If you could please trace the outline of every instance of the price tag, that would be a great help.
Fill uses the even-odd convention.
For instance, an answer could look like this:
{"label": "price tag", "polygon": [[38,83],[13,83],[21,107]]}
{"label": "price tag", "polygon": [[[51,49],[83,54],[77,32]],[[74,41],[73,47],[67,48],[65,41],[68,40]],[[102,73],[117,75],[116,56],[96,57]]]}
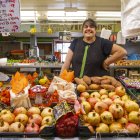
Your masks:
{"label": "price tag", "polygon": [[30,72],[28,71],[32,72],[36,71],[36,68],[20,68],[20,71],[23,72]]}
{"label": "price tag", "polygon": [[0,33],[3,33],[3,35],[7,36],[8,35],[4,33],[14,32],[19,32],[20,22],[20,5],[19,0],[0,0]]}

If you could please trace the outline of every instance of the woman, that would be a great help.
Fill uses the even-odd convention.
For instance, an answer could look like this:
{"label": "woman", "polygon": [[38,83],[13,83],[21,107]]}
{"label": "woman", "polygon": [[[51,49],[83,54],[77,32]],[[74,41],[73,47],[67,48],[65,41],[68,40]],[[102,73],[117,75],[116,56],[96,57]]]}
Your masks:
{"label": "woman", "polygon": [[91,19],[88,19],[84,21],[82,28],[83,33],[83,37],[82,38],[74,39],[69,48],[68,53],[66,57],[66,59],[62,67],[61,72],[65,69],[69,69],[69,68],[72,63],[72,70],[74,70],[75,77],[83,77],[83,75],[92,76],[98,76],[109,75],[108,69],[109,65],[121,59],[127,54],[126,50],[110,41],[106,39],[96,36],[96,30],[97,26],[95,21]]}

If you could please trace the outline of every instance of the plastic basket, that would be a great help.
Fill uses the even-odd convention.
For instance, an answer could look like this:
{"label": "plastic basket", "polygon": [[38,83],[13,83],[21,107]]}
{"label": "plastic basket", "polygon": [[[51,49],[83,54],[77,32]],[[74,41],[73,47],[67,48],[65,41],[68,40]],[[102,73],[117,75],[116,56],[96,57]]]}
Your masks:
{"label": "plastic basket", "polygon": [[128,58],[126,59],[131,60],[140,60],[140,54],[132,54],[128,55]]}

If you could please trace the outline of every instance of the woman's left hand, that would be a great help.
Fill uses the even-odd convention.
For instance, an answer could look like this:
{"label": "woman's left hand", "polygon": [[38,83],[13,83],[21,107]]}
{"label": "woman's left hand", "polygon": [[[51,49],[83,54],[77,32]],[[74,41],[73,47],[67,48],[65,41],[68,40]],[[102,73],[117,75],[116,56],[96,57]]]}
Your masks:
{"label": "woman's left hand", "polygon": [[108,71],[109,70],[109,66],[104,60],[103,64],[103,68]]}

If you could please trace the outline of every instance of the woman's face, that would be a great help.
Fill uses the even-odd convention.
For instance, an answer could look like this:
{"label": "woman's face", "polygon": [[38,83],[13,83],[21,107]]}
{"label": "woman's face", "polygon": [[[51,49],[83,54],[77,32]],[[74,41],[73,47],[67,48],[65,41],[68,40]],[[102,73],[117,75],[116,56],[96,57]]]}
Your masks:
{"label": "woman's face", "polygon": [[92,25],[88,23],[84,23],[86,24],[83,26],[83,33],[84,37],[88,38],[92,38],[95,37],[96,31],[95,27]]}

